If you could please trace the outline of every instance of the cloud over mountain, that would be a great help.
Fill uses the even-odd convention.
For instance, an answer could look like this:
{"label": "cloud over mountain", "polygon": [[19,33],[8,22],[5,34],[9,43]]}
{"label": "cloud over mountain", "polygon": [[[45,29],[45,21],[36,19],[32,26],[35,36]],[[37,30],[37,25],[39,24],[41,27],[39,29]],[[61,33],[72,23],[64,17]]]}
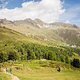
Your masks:
{"label": "cloud over mountain", "polygon": [[6,8],[0,9],[0,18],[5,18],[9,20],[22,20],[26,18],[30,18],[33,19],[38,18],[46,22],[51,22],[58,21],[61,14],[64,13],[63,4],[61,1],[62,0],[42,0],[38,2],[31,1],[22,3],[22,7],[17,8],[19,7],[17,7],[13,9],[8,9]]}

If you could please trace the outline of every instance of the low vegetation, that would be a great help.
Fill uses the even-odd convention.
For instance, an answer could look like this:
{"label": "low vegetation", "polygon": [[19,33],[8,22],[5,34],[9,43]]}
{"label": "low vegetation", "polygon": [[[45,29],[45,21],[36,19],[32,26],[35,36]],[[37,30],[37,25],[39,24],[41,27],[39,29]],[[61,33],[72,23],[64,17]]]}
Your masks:
{"label": "low vegetation", "polygon": [[[14,61],[5,62],[3,63],[4,67],[7,66],[5,67],[9,69],[10,67],[12,70],[12,72],[11,73],[18,77],[20,80],[79,80],[80,78],[80,69],[75,68],[71,66],[68,64],[62,62],[49,60],[30,60],[26,61],[20,61],[12,62]],[[58,66],[60,69],[60,71],[58,71]]]}
{"label": "low vegetation", "polygon": [[8,75],[2,72],[0,72],[0,80],[11,80],[11,77]]}
{"label": "low vegetation", "polygon": [[[1,47],[0,50],[0,62],[4,62],[10,60],[14,60],[12,61],[19,60],[38,60],[43,59],[50,60],[59,61],[67,63],[69,63],[75,58],[79,56],[80,49],[78,48],[65,47],[59,46],[61,47],[52,47],[44,46],[36,44],[30,43],[21,43],[23,44],[19,43],[15,44],[16,43],[11,43],[10,45],[6,44],[6,47],[4,43],[4,47]],[[78,55],[75,55],[76,54]]]}

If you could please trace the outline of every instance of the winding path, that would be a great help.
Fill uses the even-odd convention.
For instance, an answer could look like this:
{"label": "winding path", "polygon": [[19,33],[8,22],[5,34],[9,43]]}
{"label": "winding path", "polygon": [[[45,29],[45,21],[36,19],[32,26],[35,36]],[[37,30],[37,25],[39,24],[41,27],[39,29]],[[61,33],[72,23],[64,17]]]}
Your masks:
{"label": "winding path", "polygon": [[8,72],[7,73],[5,68],[1,70],[4,70],[2,71],[11,76],[11,80],[21,80],[16,76],[15,76],[12,74]]}
{"label": "winding path", "polygon": [[11,78],[12,76],[12,80],[21,80],[16,76],[12,75]]}

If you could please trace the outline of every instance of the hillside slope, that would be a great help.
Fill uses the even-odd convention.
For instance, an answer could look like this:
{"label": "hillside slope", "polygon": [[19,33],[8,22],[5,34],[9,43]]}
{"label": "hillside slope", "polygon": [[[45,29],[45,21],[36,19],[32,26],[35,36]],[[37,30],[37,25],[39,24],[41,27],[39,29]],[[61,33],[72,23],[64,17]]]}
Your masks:
{"label": "hillside slope", "polygon": [[[37,44],[46,45],[49,43],[47,42],[46,42],[39,40],[29,37],[28,37],[21,33],[8,28],[4,26],[0,26],[0,42],[1,44],[12,43],[16,43],[14,44],[19,43],[33,43]],[[0,44],[0,46],[1,46],[1,45]]]}
{"label": "hillside slope", "polygon": [[[53,40],[51,41],[46,41],[38,39],[36,39],[32,37],[26,36],[21,33],[15,31],[11,29],[5,28],[7,27],[2,26],[1,28],[0,26],[0,62],[4,62],[10,60],[22,60],[20,61],[25,60],[32,60],[36,59],[38,60],[42,59],[51,60],[59,61],[67,63],[71,63],[69,62],[74,59],[75,58],[76,58],[80,59],[79,57],[80,53],[80,48],[78,47],[74,48],[70,46],[67,46],[65,45],[66,46],[60,45],[61,44],[63,43],[59,43],[58,42],[60,41],[58,40],[61,38],[57,37],[60,38],[58,39],[57,40],[55,43],[56,44],[58,43],[58,44],[58,45],[57,45],[54,46],[52,42],[53,42]],[[60,27],[59,29],[55,30],[55,33],[60,34],[58,35],[64,37],[65,40],[64,43],[65,44],[66,39],[64,35],[66,34],[63,35],[63,32],[61,31],[63,29],[65,28],[61,28],[59,31]],[[73,34],[71,33],[71,36],[75,34]],[[66,37],[68,37],[67,34]],[[51,30],[53,30],[52,28]],[[74,30],[76,30],[75,28]],[[71,32],[71,30],[69,31]],[[48,35],[50,35],[49,33]],[[55,39],[54,37],[53,39]]]}
{"label": "hillside slope", "polygon": [[1,21],[0,19],[0,23],[1,25],[13,30],[17,31],[25,35],[34,39],[41,40],[45,42],[48,42],[52,44],[53,42],[53,44],[62,45],[71,45],[71,46],[73,45],[80,46],[79,42],[80,44],[80,28],[75,25],[64,23],[62,23],[58,22],[60,23],[56,22],[58,23],[53,23],[49,24],[45,23],[38,19],[34,20],[28,19],[23,20],[15,21],[14,22],[6,20],[7,19],[2,19]]}

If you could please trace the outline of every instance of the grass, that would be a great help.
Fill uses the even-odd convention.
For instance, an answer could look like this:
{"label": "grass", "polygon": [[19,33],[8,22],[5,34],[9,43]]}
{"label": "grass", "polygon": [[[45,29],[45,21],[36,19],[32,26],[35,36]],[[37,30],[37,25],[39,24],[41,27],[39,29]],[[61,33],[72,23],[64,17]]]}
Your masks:
{"label": "grass", "polygon": [[[34,60],[36,61],[32,61],[24,62],[26,61],[20,62],[16,62],[13,67],[12,71],[14,75],[18,76],[20,79],[21,80],[80,80],[80,73],[79,69],[74,70],[74,67],[72,70],[70,66],[64,63],[58,62],[53,61],[53,63],[52,63],[54,66],[52,66],[49,64],[51,61],[44,61]],[[61,67],[61,72],[58,72],[55,66],[56,66],[56,65],[60,65]],[[44,65],[46,66],[43,66]]]}
{"label": "grass", "polygon": [[[63,62],[50,61],[44,60],[46,61],[38,60],[34,60],[30,61],[18,61],[14,62],[10,61],[12,62],[8,61],[10,62],[6,62],[3,64],[5,68],[6,67],[10,68],[11,66],[12,69],[12,74],[13,74],[18,77],[19,77],[20,80],[80,80],[80,69],[76,69],[69,65],[70,64],[61,63]],[[0,72],[0,80],[10,80],[10,76],[5,74],[6,73]],[[58,72],[56,67],[58,66],[56,65],[60,66],[61,70],[62,71]]]}
{"label": "grass", "polygon": [[11,80],[10,76],[2,72],[0,72],[0,80]]}
{"label": "grass", "polygon": [[21,75],[20,78],[22,80],[79,80],[80,78],[80,74],[79,76],[77,72],[77,75],[72,72],[63,72],[57,73],[59,72],[54,72],[50,73],[52,72],[47,73],[42,71],[43,72],[37,73],[32,73],[24,75]]}

